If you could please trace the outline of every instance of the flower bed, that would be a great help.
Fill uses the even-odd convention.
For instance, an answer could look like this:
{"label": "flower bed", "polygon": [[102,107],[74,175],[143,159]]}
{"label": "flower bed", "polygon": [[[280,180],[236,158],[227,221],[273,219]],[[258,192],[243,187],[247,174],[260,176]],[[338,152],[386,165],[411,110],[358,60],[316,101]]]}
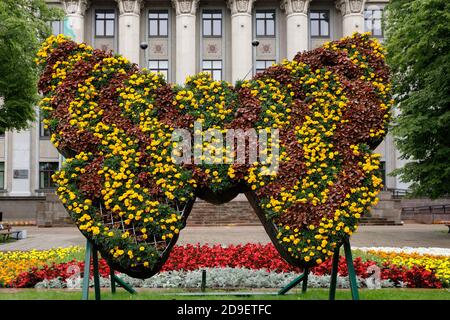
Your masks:
{"label": "flower bed", "polygon": [[[222,269],[231,270],[261,270],[257,277],[253,273],[251,277],[262,278],[261,274],[271,274],[270,279],[279,279],[264,283],[278,283],[287,279],[292,280],[301,270],[291,266],[282,259],[272,244],[246,244],[226,247],[218,245],[196,245],[176,246],[168,260],[162,269],[163,274],[154,280],[149,279],[146,285],[159,287],[162,280],[167,278],[170,274],[178,276],[171,285],[183,287],[188,284],[182,284],[183,279],[189,279],[201,269],[215,270]],[[385,286],[392,286],[418,288],[440,288],[449,286],[450,256],[435,256],[427,254],[405,253],[396,253],[373,250],[369,250],[367,257],[355,257],[354,262],[355,270],[360,282],[369,277],[368,268],[375,265],[380,268],[380,278]],[[41,252],[35,251],[31,253],[16,253],[0,254],[0,261],[6,257],[18,257],[9,262],[21,261],[21,267],[10,271],[7,277],[0,278],[4,286],[21,288],[28,287],[33,287],[38,284],[48,286],[51,279],[56,287],[70,278],[76,277],[78,272],[83,273],[84,263],[76,260],[60,263],[55,260],[65,256],[56,254],[52,251]],[[312,275],[325,278],[317,278],[318,283],[324,283],[331,273],[331,260],[327,260],[311,270]],[[338,273],[342,278],[348,275],[345,259],[341,256],[338,267]],[[108,277],[109,268],[105,261],[100,259],[100,273],[102,277]],[[4,274],[4,263],[0,269],[0,274]],[[251,280],[241,282],[243,287],[247,284]],[[234,283],[234,279],[224,283]],[[55,258],[51,263],[49,256]],[[72,247],[72,251],[81,250]],[[223,270],[216,273],[225,274]],[[246,272],[238,271],[239,275]]]}
{"label": "flower bed", "polygon": [[402,248],[396,247],[352,247],[355,249],[366,252],[379,252],[391,253],[414,254],[427,255],[440,256],[450,256],[450,248],[428,247],[400,247]]}
{"label": "flower bed", "polygon": [[388,263],[396,266],[405,268],[409,269],[416,268],[422,268],[428,271],[433,271],[434,275],[439,279],[444,282],[448,285],[450,281],[450,259],[449,257],[430,255],[431,254],[403,253],[387,252],[379,251],[375,251],[367,251],[370,253],[378,256],[383,259],[383,263],[388,264]]}
{"label": "flower bed", "polygon": [[[188,289],[201,287],[202,277],[202,270],[206,270],[206,287],[214,289],[251,288],[280,288],[285,286],[299,275],[294,272],[272,272],[262,269],[228,268],[205,268],[201,270],[183,271],[185,270],[169,271],[163,271],[151,278],[143,280],[130,277],[124,274],[119,275],[123,280],[135,288],[184,288]],[[67,281],[67,279],[58,278],[54,278],[49,280],[45,279],[34,286],[37,288],[46,288],[48,289],[61,288],[81,289],[82,285],[81,278],[77,281]],[[308,288],[329,288],[331,275],[310,275],[308,278]],[[337,276],[337,288],[349,288],[349,280],[347,276]],[[382,288],[391,288],[397,286],[392,280],[382,280],[380,284]],[[100,287],[110,287],[110,282],[109,278],[100,277]],[[368,286],[364,278],[357,277],[358,286],[363,288]]]}
{"label": "flower bed", "polygon": [[26,251],[16,251],[0,252],[0,287],[3,285],[7,285],[17,277],[20,273],[28,271],[31,267],[38,268],[43,267],[47,264],[53,262],[58,263],[71,258],[72,255],[82,251],[81,247],[68,247],[66,248],[59,248],[41,251],[36,250]]}

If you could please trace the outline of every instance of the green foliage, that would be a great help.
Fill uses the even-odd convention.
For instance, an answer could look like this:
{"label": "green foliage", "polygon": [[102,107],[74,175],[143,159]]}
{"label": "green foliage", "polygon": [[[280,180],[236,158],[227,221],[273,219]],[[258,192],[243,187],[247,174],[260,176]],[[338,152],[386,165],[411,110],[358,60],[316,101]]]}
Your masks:
{"label": "green foliage", "polygon": [[450,73],[450,2],[446,0],[394,0],[388,6],[386,29],[387,38],[388,60],[393,72],[393,87],[395,96],[398,103],[399,114],[395,121],[393,131],[397,145],[404,158],[413,160],[405,166],[395,171],[394,174],[399,175],[402,181],[412,183],[412,190],[415,195],[423,195],[435,198],[450,193]]}
{"label": "green foliage", "polygon": [[34,60],[35,56],[40,44],[51,32],[49,21],[63,18],[60,10],[48,7],[44,0],[0,0],[0,96],[3,100],[0,104],[0,131],[11,129],[21,129],[26,128],[29,122],[35,118],[34,106],[37,101],[37,88],[38,70]]}

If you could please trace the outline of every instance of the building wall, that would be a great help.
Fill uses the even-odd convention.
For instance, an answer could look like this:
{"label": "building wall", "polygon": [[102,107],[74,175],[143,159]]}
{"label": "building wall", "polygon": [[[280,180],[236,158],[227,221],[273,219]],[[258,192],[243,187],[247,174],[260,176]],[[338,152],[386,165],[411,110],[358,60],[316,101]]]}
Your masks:
{"label": "building wall", "polygon": [[[59,30],[79,41],[83,41],[95,47],[117,51],[129,58],[135,57],[141,67],[148,67],[148,59],[166,59],[169,63],[168,82],[182,82],[182,72],[190,70],[194,73],[202,71],[202,59],[217,59],[222,61],[222,79],[233,82],[237,79],[245,77],[245,72],[250,71],[248,78],[255,72],[255,60],[260,59],[274,60],[278,62],[288,57],[289,52],[307,50],[320,46],[323,42],[338,39],[349,32],[348,27],[353,25],[357,29],[364,28],[363,10],[353,13],[341,14],[340,2],[347,4],[347,11],[362,0],[312,0],[311,2],[303,0],[260,0],[206,0],[157,0],[147,1],[77,0],[73,1],[53,0],[48,4],[63,8],[67,15],[61,25]],[[44,195],[47,191],[40,188],[39,164],[44,162],[61,163],[62,158],[51,144],[49,138],[41,135],[39,122],[35,122],[28,130],[20,132],[7,132],[4,137],[0,136],[0,162],[4,162],[5,174],[5,184],[0,192],[0,196],[33,196]],[[222,11],[222,36],[218,38],[204,38],[201,33],[202,19],[202,11],[208,9],[217,9]],[[168,38],[149,38],[148,29],[148,12],[156,9],[169,11]],[[114,37],[100,38],[95,36],[95,12],[102,9],[113,10],[115,17]],[[275,35],[271,37],[260,37],[255,34],[255,13],[263,9],[275,10]],[[319,38],[310,36],[310,12],[325,9],[329,12],[329,36]],[[389,134],[376,151],[381,153],[387,173],[403,164]],[[408,188],[395,177],[386,176],[386,184],[387,188]],[[366,0],[363,5],[367,8],[383,7],[389,0],[370,1]],[[139,48],[139,42],[147,42],[150,47],[144,51]],[[251,42],[256,38],[261,44],[255,49],[251,47]],[[190,53],[181,58],[176,55],[179,50]],[[187,35],[188,39],[177,39],[177,33]],[[205,50],[215,46],[219,53]],[[242,33],[231,31],[243,29]],[[305,2],[306,6],[302,9],[300,5]],[[187,28],[187,33],[178,33]],[[233,56],[237,57],[233,63]]]}

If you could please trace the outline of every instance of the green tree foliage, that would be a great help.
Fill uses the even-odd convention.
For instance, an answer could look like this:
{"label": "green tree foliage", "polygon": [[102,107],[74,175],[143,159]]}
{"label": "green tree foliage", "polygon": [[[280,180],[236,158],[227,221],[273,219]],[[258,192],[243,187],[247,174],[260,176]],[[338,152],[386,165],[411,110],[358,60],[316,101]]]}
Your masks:
{"label": "green tree foliage", "polygon": [[423,195],[435,198],[450,193],[450,27],[450,0],[392,0],[388,6],[386,27],[388,58],[393,74],[393,90],[398,107],[398,115],[394,122],[393,133],[398,147],[404,158],[411,160],[405,167],[396,170],[394,174],[399,175],[402,181],[412,183],[412,191],[417,195]]}
{"label": "green tree foliage", "polygon": [[43,39],[50,35],[51,31],[49,21],[62,18],[62,14],[60,10],[48,7],[44,0],[0,0],[0,131],[11,129],[24,129],[35,117],[34,106],[37,100],[37,86],[38,72],[34,59],[39,46]]}

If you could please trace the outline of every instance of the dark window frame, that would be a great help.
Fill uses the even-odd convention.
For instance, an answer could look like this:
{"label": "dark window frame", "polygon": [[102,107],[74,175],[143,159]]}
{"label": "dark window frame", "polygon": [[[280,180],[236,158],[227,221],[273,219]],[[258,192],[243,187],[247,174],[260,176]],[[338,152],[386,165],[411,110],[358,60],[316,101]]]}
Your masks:
{"label": "dark window frame", "polygon": [[[316,10],[311,10],[309,16],[309,22],[310,34],[311,38],[331,38],[331,19],[330,10],[323,9],[320,9]],[[318,28],[319,34],[317,35],[313,35],[312,32],[312,22],[314,21],[318,21]],[[328,35],[322,35],[322,30],[321,23],[322,21],[326,21],[328,26],[327,29]],[[318,13],[319,15],[319,18],[312,18],[311,15],[313,13]],[[320,16],[323,12],[327,15],[327,19],[323,18],[320,17]]]}
{"label": "dark window frame", "polygon": [[[383,8],[379,8],[375,9],[365,8],[364,11],[364,19],[365,29],[364,27],[365,32],[370,32],[372,37],[380,38],[384,38],[384,34],[383,21],[384,10]],[[380,21],[380,27],[381,35],[374,35],[373,30],[375,29],[374,27],[375,21],[379,21],[378,20]],[[379,18],[373,18],[375,10],[376,11],[380,11],[381,13],[381,17]],[[370,12],[371,17],[369,19],[366,14],[367,13]],[[370,20],[370,25],[371,25],[369,29],[367,27]]]}
{"label": "dark window frame", "polygon": [[[153,9],[148,11],[148,30],[147,30],[149,39],[150,38],[168,38],[169,36],[169,23],[170,19],[169,10],[165,9],[161,9],[153,10]],[[156,20],[157,22],[157,35],[151,35],[150,32],[150,25],[151,27],[150,21],[152,20]],[[167,30],[167,34],[162,36],[160,31],[161,25],[161,21],[165,21],[167,25],[166,30]],[[159,16],[156,18],[150,18],[150,14],[156,14]],[[167,14],[167,18],[161,18],[159,15],[162,14]]]}
{"label": "dark window frame", "polygon": [[[169,60],[167,59],[149,59],[148,62],[148,70],[152,71],[153,72],[165,74],[160,71],[166,71],[167,75],[165,80],[168,81],[169,81],[168,76],[169,78]],[[156,62],[157,62],[158,66],[158,68],[156,69],[152,68],[151,69],[149,65],[151,61]],[[167,62],[167,68],[161,68],[160,66],[160,62],[163,62],[161,61]]]}
{"label": "dark window frame", "polygon": [[[202,72],[208,72],[211,74],[211,78],[215,81],[222,81],[223,79],[223,61],[220,59],[205,59],[203,60],[202,61]],[[220,79],[214,79],[214,71],[220,71]],[[215,68],[214,66],[214,62],[219,62],[221,63],[221,67],[219,68]],[[204,68],[204,63],[206,62],[210,62],[210,68]]]}
{"label": "dark window frame", "polygon": [[[221,9],[204,9],[202,12],[201,23],[202,23],[201,27],[202,31],[202,37],[209,38],[221,38],[223,35],[223,13]],[[214,21],[220,21],[220,33],[218,34],[214,34]],[[205,21],[207,21],[210,23],[211,33],[210,35],[206,35],[204,25]],[[209,18],[205,18],[204,14],[212,14],[210,15],[216,14],[220,14],[220,18],[216,18],[212,16]]]}
{"label": "dark window frame", "polygon": [[[267,60],[261,59],[259,59],[255,61],[255,74],[262,72],[268,68],[268,67],[272,66],[272,64],[276,63],[276,60],[272,59],[265,59]],[[257,68],[257,63],[259,62],[264,62],[265,64],[265,69]]]}
{"label": "dark window frame", "polygon": [[[276,38],[277,28],[277,11],[274,9],[259,9],[255,10],[255,33],[256,37]],[[273,20],[274,27],[273,34],[267,34],[267,21],[270,21],[268,20]],[[264,21],[264,27],[263,34],[260,34],[258,28],[258,21]],[[263,18],[258,18],[256,14],[260,14],[263,13],[266,15],[270,13],[272,14],[272,18],[267,18],[266,16]]]}
{"label": "dark window frame", "polygon": [[[47,190],[54,189],[56,188],[56,184],[51,177],[55,172],[59,170],[59,162],[54,161],[51,161],[47,162],[39,162],[39,190]],[[46,164],[56,164],[56,168],[41,168],[43,167],[41,166]],[[42,174],[44,174],[44,179],[42,179]],[[46,186],[46,181],[50,183]]]}
{"label": "dark window frame", "polygon": [[[94,37],[97,38],[114,38],[116,35],[116,22],[117,18],[116,15],[116,11],[113,9],[95,9],[94,14]],[[106,22],[109,21],[113,21],[113,35],[106,35]],[[103,21],[103,35],[98,35],[97,30],[97,21]],[[97,18],[97,14],[114,14],[114,18],[106,18],[106,16],[103,18]]]}

